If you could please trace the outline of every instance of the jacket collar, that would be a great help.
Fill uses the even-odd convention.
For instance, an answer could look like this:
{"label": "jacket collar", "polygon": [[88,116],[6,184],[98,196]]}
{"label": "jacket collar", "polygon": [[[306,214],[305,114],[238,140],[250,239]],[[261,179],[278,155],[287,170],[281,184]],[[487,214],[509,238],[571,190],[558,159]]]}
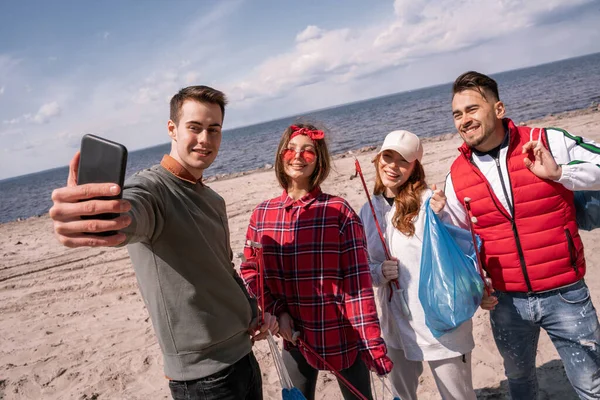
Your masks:
{"label": "jacket collar", "polygon": [[[513,121],[508,118],[504,118],[502,121],[506,131],[509,136],[509,146],[513,146],[515,144],[515,140],[518,141],[517,128]],[[471,159],[472,153],[473,155],[474,150],[465,143],[463,143],[458,149],[467,159]]]}
{"label": "jacket collar", "polygon": [[201,179],[197,179],[184,167],[175,159],[169,155],[164,155],[160,165],[179,179],[194,184],[198,183],[202,184]]}
{"label": "jacket collar", "polygon": [[282,204],[284,208],[290,208],[294,206],[307,207],[315,201],[322,192],[319,186],[317,186],[308,193],[299,199],[295,200],[288,196],[287,192],[288,191],[284,190],[280,198]]}

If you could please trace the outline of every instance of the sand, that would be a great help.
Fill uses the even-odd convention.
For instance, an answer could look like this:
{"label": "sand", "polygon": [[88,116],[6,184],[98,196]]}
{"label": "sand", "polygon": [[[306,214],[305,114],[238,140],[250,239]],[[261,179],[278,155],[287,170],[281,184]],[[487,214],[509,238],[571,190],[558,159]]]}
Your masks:
{"label": "sand", "polygon": [[[0,225],[0,399],[162,399],[170,397],[162,369],[162,357],[126,251],[122,249],[66,249],[54,239],[50,218],[46,215]],[[227,203],[234,253],[240,253],[251,210],[262,200],[281,194],[272,170],[268,170],[211,182],[210,186],[223,196]],[[493,342],[487,311],[479,310],[474,317],[474,332],[476,347],[473,353],[474,386],[480,399],[508,399],[502,361]],[[556,351],[546,334],[542,332],[537,355],[538,375],[542,399],[568,399],[576,397],[569,384]],[[462,140],[455,135],[450,134],[425,141],[424,164],[429,183],[441,185]],[[366,199],[359,180],[350,178],[354,171],[353,158],[347,155],[336,159],[334,172],[323,186],[324,191],[345,197],[358,210]],[[600,141],[600,111],[587,109],[528,122],[532,126],[559,126],[573,133]],[[600,304],[600,275],[595,272],[600,266],[600,230],[582,233],[588,262],[587,280],[595,304]],[[260,342],[253,348],[262,368],[265,399],[281,399],[280,387],[266,342]],[[337,384],[330,374],[321,372],[317,399],[342,399]],[[419,399],[439,399],[432,376],[426,367],[419,389]],[[373,150],[357,154],[370,186],[374,176],[370,162]]]}

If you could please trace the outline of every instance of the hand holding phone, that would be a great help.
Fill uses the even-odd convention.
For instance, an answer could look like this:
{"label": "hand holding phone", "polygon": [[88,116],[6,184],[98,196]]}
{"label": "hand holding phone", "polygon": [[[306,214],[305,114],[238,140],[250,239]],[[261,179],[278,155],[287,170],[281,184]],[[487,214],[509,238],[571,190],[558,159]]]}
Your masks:
{"label": "hand holding phone", "polygon": [[[81,141],[81,154],[77,182],[78,185],[83,185],[91,183],[114,183],[122,188],[124,182],[127,158],[127,149],[121,144],[90,134],[85,134]],[[95,219],[110,220],[118,217],[120,213],[102,213],[104,214],[86,215],[82,215],[81,219]],[[117,200],[122,198],[122,191],[112,196],[102,196],[94,198],[96,200]],[[116,231],[108,231],[104,232],[96,232],[96,234],[108,236],[116,234]]]}
{"label": "hand holding phone", "polygon": [[[49,213],[53,221],[55,232],[59,241],[67,247],[96,246],[114,246],[120,244],[126,239],[125,235],[116,231],[126,227],[132,222],[129,216],[120,214],[129,211],[131,206],[127,201],[120,199],[122,185],[124,178],[124,167],[126,163],[126,148],[124,154],[120,148],[116,164],[111,162],[109,166],[111,177],[106,177],[103,160],[115,160],[114,156],[117,152],[105,158],[86,157],[89,153],[89,147],[85,147],[82,139],[82,150],[85,154],[76,153],[69,166],[69,174],[66,187],[54,190],[52,194],[53,205]],[[95,161],[101,163],[96,165],[87,161]],[[115,233],[110,236],[105,236],[106,232]],[[97,181],[107,179],[104,183]],[[90,167],[98,171],[90,171]],[[112,219],[105,219],[117,215]],[[106,143],[99,146],[104,147]]]}

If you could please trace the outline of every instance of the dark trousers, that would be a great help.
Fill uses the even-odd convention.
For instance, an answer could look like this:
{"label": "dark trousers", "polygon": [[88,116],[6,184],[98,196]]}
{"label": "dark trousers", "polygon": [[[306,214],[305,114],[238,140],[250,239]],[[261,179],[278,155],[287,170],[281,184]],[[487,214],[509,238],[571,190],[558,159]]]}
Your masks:
{"label": "dark trousers", "polygon": [[[314,400],[318,374],[318,370],[309,365],[305,358],[297,348],[293,348],[288,351],[284,350],[282,355],[285,366],[295,387],[299,389],[308,400]],[[352,366],[339,372],[348,381],[362,394],[368,399],[372,400],[370,377],[370,372],[358,355],[356,360]],[[338,383],[345,400],[353,400],[357,399],[343,383],[338,378]]]}
{"label": "dark trousers", "polygon": [[210,376],[190,381],[169,381],[169,387],[174,400],[262,400],[262,381],[260,368],[254,355],[251,351],[248,355],[229,367]]}

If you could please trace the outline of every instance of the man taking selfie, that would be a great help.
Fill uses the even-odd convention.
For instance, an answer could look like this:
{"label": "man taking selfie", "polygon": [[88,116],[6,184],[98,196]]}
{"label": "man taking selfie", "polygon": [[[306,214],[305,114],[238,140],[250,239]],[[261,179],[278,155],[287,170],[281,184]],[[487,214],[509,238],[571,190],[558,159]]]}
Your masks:
{"label": "man taking selfie", "polygon": [[[261,372],[252,351],[252,343],[278,331],[276,318],[265,313],[265,323],[259,327],[255,300],[250,298],[242,282],[233,267],[227,216],[223,198],[202,183],[203,171],[213,163],[219,151],[226,100],[223,92],[204,86],[190,86],[179,91],[170,101],[170,117],[167,126],[171,142],[171,153],[163,157],[161,163],[134,175],[124,184],[122,200],[100,200],[96,198],[116,195],[122,189],[113,183],[77,185],[79,153],[71,161],[67,186],[54,191],[52,197],[54,204],[50,211],[58,241],[68,247],[127,246],[141,292],[152,321],[164,359],[164,367],[173,399],[262,399]],[[105,213],[121,213],[120,217],[110,220],[80,218]],[[120,231],[111,237],[98,234],[108,231]]]}

